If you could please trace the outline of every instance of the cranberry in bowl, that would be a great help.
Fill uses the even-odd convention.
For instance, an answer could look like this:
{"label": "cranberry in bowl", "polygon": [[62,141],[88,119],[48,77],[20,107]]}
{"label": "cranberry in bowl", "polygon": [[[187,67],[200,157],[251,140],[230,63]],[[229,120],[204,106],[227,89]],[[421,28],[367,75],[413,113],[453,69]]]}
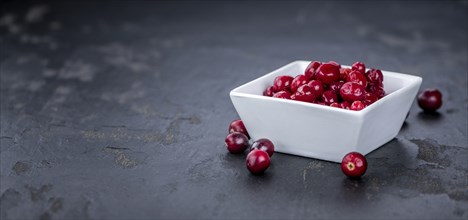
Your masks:
{"label": "cranberry in bowl", "polygon": [[[264,91],[273,84],[274,80],[279,76],[289,76],[294,79],[298,74],[304,74],[311,61],[295,61],[234,89],[230,93],[230,99],[253,140],[267,136],[275,145],[275,151],[285,153],[341,163],[343,156],[350,152],[355,151],[365,155],[385,144],[397,135],[414,100],[422,82],[422,78],[412,75],[386,71],[382,71],[383,82],[373,79],[366,82],[359,81],[359,77],[354,77],[352,83],[366,84],[372,87],[372,91],[376,91],[377,97],[361,96],[356,97],[362,99],[350,108],[354,100],[342,100],[338,90],[329,86],[346,77],[336,77],[336,73],[328,74],[336,70],[322,69],[323,75],[319,77],[326,79],[323,86],[325,90],[308,89],[305,94],[319,92],[311,97],[307,95],[307,99],[298,99],[294,96],[298,91],[294,93],[289,91],[293,99],[265,96]],[[337,96],[329,100],[332,91],[338,92]],[[327,103],[322,101],[323,93],[326,93]],[[352,69],[352,67],[342,65],[338,68],[347,68]],[[313,73],[308,80],[314,80]],[[349,106],[344,109],[340,106]]]}

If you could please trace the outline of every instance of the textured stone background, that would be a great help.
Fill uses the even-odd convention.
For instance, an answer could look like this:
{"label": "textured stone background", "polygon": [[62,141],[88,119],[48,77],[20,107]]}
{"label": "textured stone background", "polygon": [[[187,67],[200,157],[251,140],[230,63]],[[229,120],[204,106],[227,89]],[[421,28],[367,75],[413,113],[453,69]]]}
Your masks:
{"label": "textured stone background", "polygon": [[[387,1],[375,3],[366,1],[348,2],[217,2],[87,1],[28,2],[2,1],[0,9],[1,140],[0,195],[2,219],[72,219],[203,218],[401,218],[468,219],[467,77],[468,53],[468,1]],[[229,90],[297,59],[335,61],[348,65],[359,59],[371,67],[417,75],[424,78],[422,88],[437,87],[444,94],[444,104],[437,115],[424,114],[414,103],[406,123],[396,138],[368,155],[369,170],[361,180],[345,179],[338,164],[277,153],[272,159],[272,165],[263,177],[251,176],[245,168],[245,155],[237,156],[228,154],[223,143],[229,122],[238,117],[228,97]]]}

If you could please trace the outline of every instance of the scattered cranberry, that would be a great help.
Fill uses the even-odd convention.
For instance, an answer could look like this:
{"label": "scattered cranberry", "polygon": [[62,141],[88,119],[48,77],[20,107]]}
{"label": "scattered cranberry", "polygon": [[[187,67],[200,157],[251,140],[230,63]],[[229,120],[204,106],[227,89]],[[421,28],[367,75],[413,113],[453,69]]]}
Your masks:
{"label": "scattered cranberry", "polygon": [[360,62],[355,62],[352,66],[352,70],[355,71],[357,71],[361,73],[361,74],[365,74],[366,67],[365,67],[364,63]]}
{"label": "scattered cranberry", "polygon": [[291,94],[289,92],[285,91],[281,91],[276,93],[273,95],[273,97],[278,98],[287,99],[291,99],[290,96],[291,98]]}
{"label": "scattered cranberry", "polygon": [[228,134],[226,138],[225,139],[225,143],[227,147],[228,151],[234,154],[239,154],[245,151],[245,150],[249,145],[249,140],[247,136],[242,133],[238,132],[235,132]]}
{"label": "scattered cranberry", "polygon": [[424,111],[429,112],[434,112],[441,107],[442,103],[442,95],[440,91],[436,89],[426,89],[418,95],[418,104]]}
{"label": "scattered cranberry", "polygon": [[285,75],[281,76],[279,76],[274,79],[273,88],[275,93],[276,92],[285,91],[289,91],[290,89],[290,85],[293,79],[293,77]]}
{"label": "scattered cranberry", "polygon": [[267,96],[272,97],[274,94],[273,86],[268,86],[270,87],[267,87],[265,91],[263,93],[264,96]]}
{"label": "scattered cranberry", "polygon": [[308,83],[308,80],[305,75],[297,75],[292,81],[290,87],[290,89],[292,93],[295,93],[300,86],[305,84]]}
{"label": "scattered cranberry", "polygon": [[383,75],[381,71],[382,70],[376,69],[371,69],[367,71],[366,74],[365,74],[368,81],[373,84],[381,85],[383,82]]}
{"label": "scattered cranberry", "polygon": [[321,64],[322,63],[318,61],[314,61],[309,64],[304,73],[304,74],[308,80],[310,80],[315,79],[315,75],[317,70]]}
{"label": "scattered cranberry", "polygon": [[250,151],[252,151],[256,149],[264,151],[268,153],[269,157],[272,157],[274,152],[274,144],[269,139],[265,138],[261,138],[253,142],[253,143],[251,146]]}
{"label": "scattered cranberry", "polygon": [[365,92],[365,87],[357,83],[351,82],[347,82],[341,87],[340,91],[341,97],[346,101],[351,102],[361,100],[364,98]]}
{"label": "scattered cranberry", "polygon": [[336,93],[330,90],[326,91],[322,94],[322,101],[327,105],[329,105],[335,102],[338,102],[338,99]]}
{"label": "scattered cranberry", "polygon": [[333,65],[339,69],[341,68],[341,65],[335,61],[330,61],[327,63]]}
{"label": "scattered cranberry", "polygon": [[246,160],[246,164],[248,169],[251,173],[256,175],[261,174],[269,167],[270,163],[270,158],[267,152],[260,150],[255,149],[248,154]]}
{"label": "scattered cranberry", "polygon": [[242,120],[241,119],[237,119],[237,120],[232,121],[229,126],[229,133],[238,132],[242,133],[248,137],[250,140],[250,137],[246,128]]}
{"label": "scattered cranberry", "polygon": [[325,84],[329,84],[333,82],[338,81],[340,78],[340,70],[339,65],[337,65],[334,63],[329,62],[323,64],[317,69],[316,78],[317,79],[321,81],[321,82]]}
{"label": "scattered cranberry", "polygon": [[346,154],[343,158],[341,165],[341,170],[342,168],[343,173],[349,177],[359,177],[363,175],[366,172],[367,168],[367,161],[365,157],[361,154],[357,152],[353,152]]}
{"label": "scattered cranberry", "polygon": [[359,111],[365,108],[365,105],[360,101],[354,101],[349,108],[351,110],[355,111]]}
{"label": "scattered cranberry", "polygon": [[367,85],[366,75],[365,77],[365,75],[357,71],[353,71],[348,74],[347,82],[354,82],[359,84],[364,87],[368,86]]}
{"label": "scattered cranberry", "polygon": [[324,88],[322,82],[321,82],[317,80],[312,80],[308,82],[308,84],[312,89],[316,97],[320,97],[322,95]]}

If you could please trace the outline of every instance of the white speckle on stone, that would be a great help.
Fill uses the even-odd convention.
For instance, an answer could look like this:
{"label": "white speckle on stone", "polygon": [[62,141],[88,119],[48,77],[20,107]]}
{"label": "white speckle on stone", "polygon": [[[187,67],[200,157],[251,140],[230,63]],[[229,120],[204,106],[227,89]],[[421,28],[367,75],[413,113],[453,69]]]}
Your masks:
{"label": "white speckle on stone", "polygon": [[52,21],[54,22],[49,23],[49,26],[50,30],[56,31],[61,29],[62,25],[61,22],[57,21]]}
{"label": "white speckle on stone", "polygon": [[88,82],[92,80],[98,70],[96,66],[84,62],[80,60],[77,60],[73,61],[67,61],[60,71],[59,72],[58,77],[64,79],[78,79],[83,82]]}
{"label": "white speckle on stone", "polygon": [[38,5],[30,8],[27,12],[24,19],[28,23],[37,23],[42,21],[44,17],[49,11],[49,7],[45,5]]}
{"label": "white speckle on stone", "polygon": [[16,16],[14,14],[8,13],[6,14],[4,14],[0,19],[0,26],[9,26],[13,24],[14,24]]}
{"label": "white speckle on stone", "polygon": [[104,60],[108,63],[115,66],[127,68],[134,72],[140,72],[147,71],[151,70],[151,66],[149,64],[160,58],[161,54],[157,51],[149,50],[143,53],[139,52],[135,52],[135,50],[130,47],[117,43],[113,43],[100,47],[98,50],[104,54]]}
{"label": "white speckle on stone", "polygon": [[45,85],[45,81],[41,80],[37,80],[39,81],[31,81],[28,85],[27,89],[32,92],[35,92],[39,90]]}
{"label": "white speckle on stone", "polygon": [[65,95],[67,95],[71,93],[72,89],[69,87],[64,86],[60,86],[56,88],[55,91],[56,94]]}
{"label": "white speckle on stone", "polygon": [[44,70],[42,75],[45,77],[51,77],[56,75],[57,73],[57,71],[50,69],[46,69]]}

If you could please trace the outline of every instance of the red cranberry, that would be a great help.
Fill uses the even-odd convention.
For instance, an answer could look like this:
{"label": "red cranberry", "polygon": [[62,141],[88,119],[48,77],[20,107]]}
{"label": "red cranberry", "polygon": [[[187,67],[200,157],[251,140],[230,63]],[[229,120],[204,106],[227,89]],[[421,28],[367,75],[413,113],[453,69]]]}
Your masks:
{"label": "red cranberry", "polygon": [[383,87],[383,84],[369,84],[367,90],[368,92],[372,93],[378,97],[379,99],[385,96],[385,91]]}
{"label": "red cranberry", "polygon": [[442,95],[440,91],[436,89],[426,89],[418,95],[418,105],[425,111],[430,112],[434,112],[441,107],[442,103]]}
{"label": "red cranberry", "polygon": [[345,101],[344,101],[340,103],[340,107],[343,109],[350,109],[350,105],[349,102]]}
{"label": "red cranberry", "polygon": [[261,138],[253,142],[253,143],[251,146],[250,151],[252,151],[256,149],[264,151],[268,153],[269,157],[272,157],[274,152],[274,145],[269,139],[265,138]]}
{"label": "red cranberry", "polygon": [[297,75],[292,81],[290,87],[292,93],[295,93],[300,86],[305,84],[309,81],[305,75]]}
{"label": "red cranberry", "polygon": [[308,80],[310,80],[315,79],[315,75],[318,68],[321,64],[321,62],[317,61],[312,61],[307,67],[304,74]]}
{"label": "red cranberry", "polygon": [[335,102],[338,102],[338,98],[335,92],[334,92],[330,90],[326,91],[322,94],[322,101],[327,105],[329,105]]}
{"label": "red cranberry", "polygon": [[368,92],[365,93],[364,101],[363,101],[366,106],[367,104],[367,106],[375,102],[379,99],[375,94]]}
{"label": "red cranberry", "polygon": [[381,71],[382,70],[376,69],[371,69],[367,71],[365,75],[366,77],[369,82],[374,84],[381,85],[383,81],[383,75]]}
{"label": "red cranberry", "polygon": [[348,76],[348,75],[352,70],[348,68],[341,68],[340,71],[340,80],[346,81]]}
{"label": "red cranberry", "polygon": [[367,83],[366,76],[363,74],[357,71],[352,71],[352,72],[348,74],[347,82],[354,82],[359,84],[365,87],[366,87]]}
{"label": "red cranberry", "polygon": [[238,132],[235,132],[228,134],[226,138],[225,139],[225,143],[228,150],[230,152],[234,154],[239,154],[244,152],[245,150],[249,145],[249,141],[247,136],[242,133]]}
{"label": "red cranberry", "polygon": [[336,93],[337,94],[341,93],[340,92],[340,90],[342,86],[345,82],[341,81],[336,81],[338,82],[334,82],[329,85],[329,89]]}
{"label": "red cranberry", "polygon": [[315,95],[315,97],[320,97],[322,95],[324,88],[322,82],[321,82],[317,80],[312,80],[310,81],[309,81],[307,85],[309,85],[312,89]]}
{"label": "red cranberry", "polygon": [[275,93],[276,92],[285,91],[289,91],[290,89],[290,85],[293,79],[293,77],[285,75],[281,76],[279,76],[274,79],[273,88]]}
{"label": "red cranberry", "polygon": [[335,102],[329,105],[332,107],[341,108],[341,105],[339,103]]}
{"label": "red cranberry", "polygon": [[306,84],[299,87],[296,93],[294,93],[291,97],[291,99],[306,102],[313,102],[316,98],[315,94],[312,89],[309,85]]}
{"label": "red cranberry", "polygon": [[341,65],[335,61],[329,61],[328,63],[337,67],[338,67],[339,70],[341,67]]}
{"label": "red cranberry", "polygon": [[361,73],[361,74],[365,74],[366,67],[365,67],[364,63],[360,62],[354,62],[356,63],[352,64],[352,69],[353,71],[357,71]]}
{"label": "red cranberry", "polygon": [[354,101],[351,105],[349,109],[355,111],[359,111],[365,108],[365,105],[360,101]]}
{"label": "red cranberry", "polygon": [[366,172],[367,168],[367,161],[365,157],[361,154],[357,152],[353,152],[346,154],[343,158],[341,165],[341,170],[342,168],[343,173],[349,177],[359,177],[363,175]]}
{"label": "red cranberry", "polygon": [[270,163],[270,159],[267,152],[260,150],[255,149],[248,154],[246,160],[246,164],[248,169],[251,173],[256,175],[261,174],[269,167]]}
{"label": "red cranberry", "polygon": [[291,98],[291,94],[289,92],[285,91],[281,91],[276,93],[273,95],[273,97],[278,98],[287,99],[291,99],[290,96]]}
{"label": "red cranberry", "polygon": [[265,91],[263,93],[264,96],[267,96],[272,97],[274,94],[273,90],[273,86],[268,86],[270,87],[267,87]]}
{"label": "red cranberry", "polygon": [[328,62],[330,63],[325,63],[320,66],[317,71],[316,75],[316,79],[320,80],[321,82],[325,84],[329,84],[333,82],[338,81],[340,78],[340,68],[334,63],[332,63]]}
{"label": "red cranberry", "polygon": [[241,119],[237,119],[237,120],[232,121],[229,126],[229,133],[238,132],[242,133],[248,137],[250,140],[250,137],[246,128],[242,120]]}
{"label": "red cranberry", "polygon": [[341,87],[340,91],[341,97],[346,101],[351,102],[361,100],[364,98],[365,92],[365,87],[357,83],[351,82],[347,82]]}

